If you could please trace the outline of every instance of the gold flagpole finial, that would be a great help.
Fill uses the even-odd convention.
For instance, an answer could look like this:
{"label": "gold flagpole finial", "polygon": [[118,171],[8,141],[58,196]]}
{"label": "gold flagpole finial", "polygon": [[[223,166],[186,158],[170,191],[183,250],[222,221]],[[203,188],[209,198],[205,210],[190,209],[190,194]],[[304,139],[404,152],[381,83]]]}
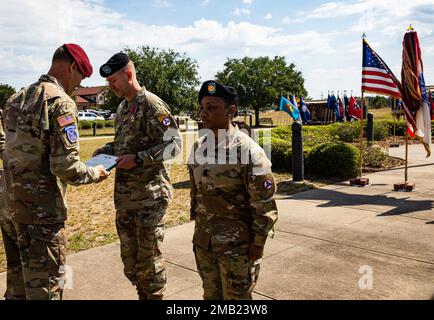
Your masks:
{"label": "gold flagpole finial", "polygon": [[407,31],[414,31],[414,29],[412,25],[410,24],[408,28],[407,27]]}

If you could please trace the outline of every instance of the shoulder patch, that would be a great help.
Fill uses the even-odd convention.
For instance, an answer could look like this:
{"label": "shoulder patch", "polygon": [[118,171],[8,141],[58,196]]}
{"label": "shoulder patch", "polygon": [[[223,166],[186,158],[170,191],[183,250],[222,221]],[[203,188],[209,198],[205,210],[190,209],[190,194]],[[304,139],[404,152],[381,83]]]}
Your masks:
{"label": "shoulder patch", "polygon": [[267,190],[269,190],[273,188],[273,181],[270,179],[268,179],[264,181],[264,188]]}
{"label": "shoulder patch", "polygon": [[64,129],[68,140],[71,143],[76,143],[78,140],[78,133],[77,129],[75,125],[70,125],[72,126],[69,126]]}
{"label": "shoulder patch", "polygon": [[159,122],[163,124],[163,125],[167,127],[168,126],[170,126],[171,122],[171,120],[169,114],[161,114],[159,117]]}
{"label": "shoulder patch", "polygon": [[167,127],[168,126],[170,126],[171,122],[170,118],[169,117],[165,117],[162,121],[163,125]]}
{"label": "shoulder patch", "polygon": [[71,114],[67,114],[62,116],[61,116],[57,118],[57,121],[60,127],[62,128],[70,124],[76,123],[73,115]]}

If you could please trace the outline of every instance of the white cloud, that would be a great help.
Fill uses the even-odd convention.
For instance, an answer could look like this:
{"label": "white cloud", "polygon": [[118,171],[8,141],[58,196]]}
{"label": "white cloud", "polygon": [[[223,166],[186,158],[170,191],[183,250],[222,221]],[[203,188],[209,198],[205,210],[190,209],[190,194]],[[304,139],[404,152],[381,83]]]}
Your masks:
{"label": "white cloud", "polygon": [[201,3],[202,6],[205,6],[209,4],[210,2],[210,0],[203,0]]}
{"label": "white cloud", "polygon": [[401,17],[407,16],[411,14],[415,8],[425,5],[434,5],[434,0],[415,0],[411,1],[405,0],[357,0],[359,1],[345,2],[329,2],[321,4],[320,6],[307,14],[307,18],[329,18],[345,16],[356,15],[363,13],[369,10],[372,11],[381,12],[386,15],[391,15]]}
{"label": "white cloud", "polygon": [[[26,85],[48,70],[53,52],[60,45],[71,42],[80,44],[87,52],[95,70],[113,54],[127,47],[134,48],[145,45],[167,49],[171,48],[179,52],[185,52],[199,62],[201,77],[212,78],[216,71],[220,70],[227,58],[242,57],[248,51],[252,56],[267,55],[287,55],[290,62],[294,61],[300,53],[311,52],[331,53],[333,49],[330,43],[331,36],[312,31],[294,34],[289,34],[279,29],[246,22],[223,24],[219,22],[204,19],[196,21],[189,26],[180,27],[175,25],[148,25],[130,20],[126,17],[104,7],[104,3],[100,1],[47,0],[39,3],[21,0],[7,0],[0,8],[0,14],[3,18],[0,22],[0,37],[2,44],[0,51],[0,82],[9,83],[18,88]],[[94,85],[103,83],[103,79],[95,72],[92,78],[84,81],[83,85]],[[22,16],[26,16],[26,23],[22,23]]]}
{"label": "white cloud", "polygon": [[271,13],[267,13],[264,17],[265,20],[271,20],[272,18],[272,14]]}
{"label": "white cloud", "polygon": [[236,16],[245,15],[249,16],[251,13],[252,12],[248,9],[244,8],[239,9],[241,8],[237,8],[231,13]]}
{"label": "white cloud", "polygon": [[253,0],[242,0],[243,4],[250,5],[252,4]]}
{"label": "white cloud", "polygon": [[291,23],[291,19],[287,16],[283,18],[281,22],[281,23],[286,24],[287,24]]}

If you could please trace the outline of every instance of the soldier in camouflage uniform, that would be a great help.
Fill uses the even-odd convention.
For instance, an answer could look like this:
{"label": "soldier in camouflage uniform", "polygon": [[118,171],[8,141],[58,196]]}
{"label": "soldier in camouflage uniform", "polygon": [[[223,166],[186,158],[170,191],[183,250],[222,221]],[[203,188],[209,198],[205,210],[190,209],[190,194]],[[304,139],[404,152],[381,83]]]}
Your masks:
{"label": "soldier in camouflage uniform", "polygon": [[191,218],[195,220],[195,229],[193,239],[194,251],[198,270],[203,282],[204,298],[213,300],[252,299],[252,291],[258,279],[260,262],[267,236],[273,236],[273,227],[277,219],[277,212],[274,198],[275,188],[274,178],[271,172],[271,165],[262,148],[236,126],[231,123],[237,107],[237,92],[231,87],[224,86],[214,81],[206,81],[199,92],[200,114],[205,129],[211,129],[195,143],[189,162],[190,179],[192,183],[191,196]]}
{"label": "soldier in camouflage uniform", "polygon": [[124,266],[124,273],[136,288],[140,300],[158,300],[163,298],[163,294],[166,287],[166,275],[164,261],[161,251],[161,244],[163,240],[165,211],[172,197],[172,188],[167,169],[163,161],[171,159],[180,153],[181,147],[181,140],[177,125],[166,103],[158,97],[139,85],[133,63],[125,53],[117,53],[100,68],[100,74],[106,78],[112,91],[119,97],[126,98],[118,107],[115,122],[115,135],[114,142],[96,150],[95,154],[104,153],[118,156],[115,181],[116,224],[121,246],[121,256]]}
{"label": "soldier in camouflage uniform", "polygon": [[56,50],[53,57],[52,65],[47,75],[42,75],[37,82],[13,95],[5,105],[1,118],[6,140],[1,154],[4,168],[4,200],[6,208],[1,212],[1,229],[7,260],[7,284],[6,299],[61,299],[65,280],[65,222],[67,218],[66,193],[67,184],[75,186],[103,181],[109,174],[102,168],[88,167],[80,161],[79,154],[77,112],[76,104],[69,96],[85,77],[90,77],[92,68],[86,54],[80,46],[73,44],[65,44]]}

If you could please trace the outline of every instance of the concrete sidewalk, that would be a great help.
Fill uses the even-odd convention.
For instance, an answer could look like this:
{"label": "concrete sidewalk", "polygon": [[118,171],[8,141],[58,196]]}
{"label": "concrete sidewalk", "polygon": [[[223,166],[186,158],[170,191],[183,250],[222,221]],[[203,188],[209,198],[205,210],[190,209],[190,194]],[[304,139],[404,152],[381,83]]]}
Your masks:
{"label": "concrete sidewalk", "polygon": [[[255,289],[255,299],[431,299],[434,294],[434,158],[425,159],[423,147],[419,145],[410,146],[410,163],[409,176],[416,184],[416,191],[409,193],[393,191],[393,184],[403,180],[403,168],[369,175],[371,186],[362,188],[351,187],[346,183],[329,185],[324,188],[301,193],[278,200],[279,220],[276,226],[276,237],[268,240],[258,283]],[[73,270],[73,289],[66,290],[64,299],[136,299],[136,292],[123,275],[119,252],[119,244],[112,244],[68,256],[68,264]],[[191,241],[194,225],[190,223],[166,230],[163,251],[167,260],[168,284],[166,299],[202,299],[201,281],[196,271]],[[359,283],[370,285],[364,279],[372,271],[372,289],[360,289]],[[392,155],[403,157],[404,148],[390,150]],[[5,274],[0,274],[0,291],[5,289]]]}

